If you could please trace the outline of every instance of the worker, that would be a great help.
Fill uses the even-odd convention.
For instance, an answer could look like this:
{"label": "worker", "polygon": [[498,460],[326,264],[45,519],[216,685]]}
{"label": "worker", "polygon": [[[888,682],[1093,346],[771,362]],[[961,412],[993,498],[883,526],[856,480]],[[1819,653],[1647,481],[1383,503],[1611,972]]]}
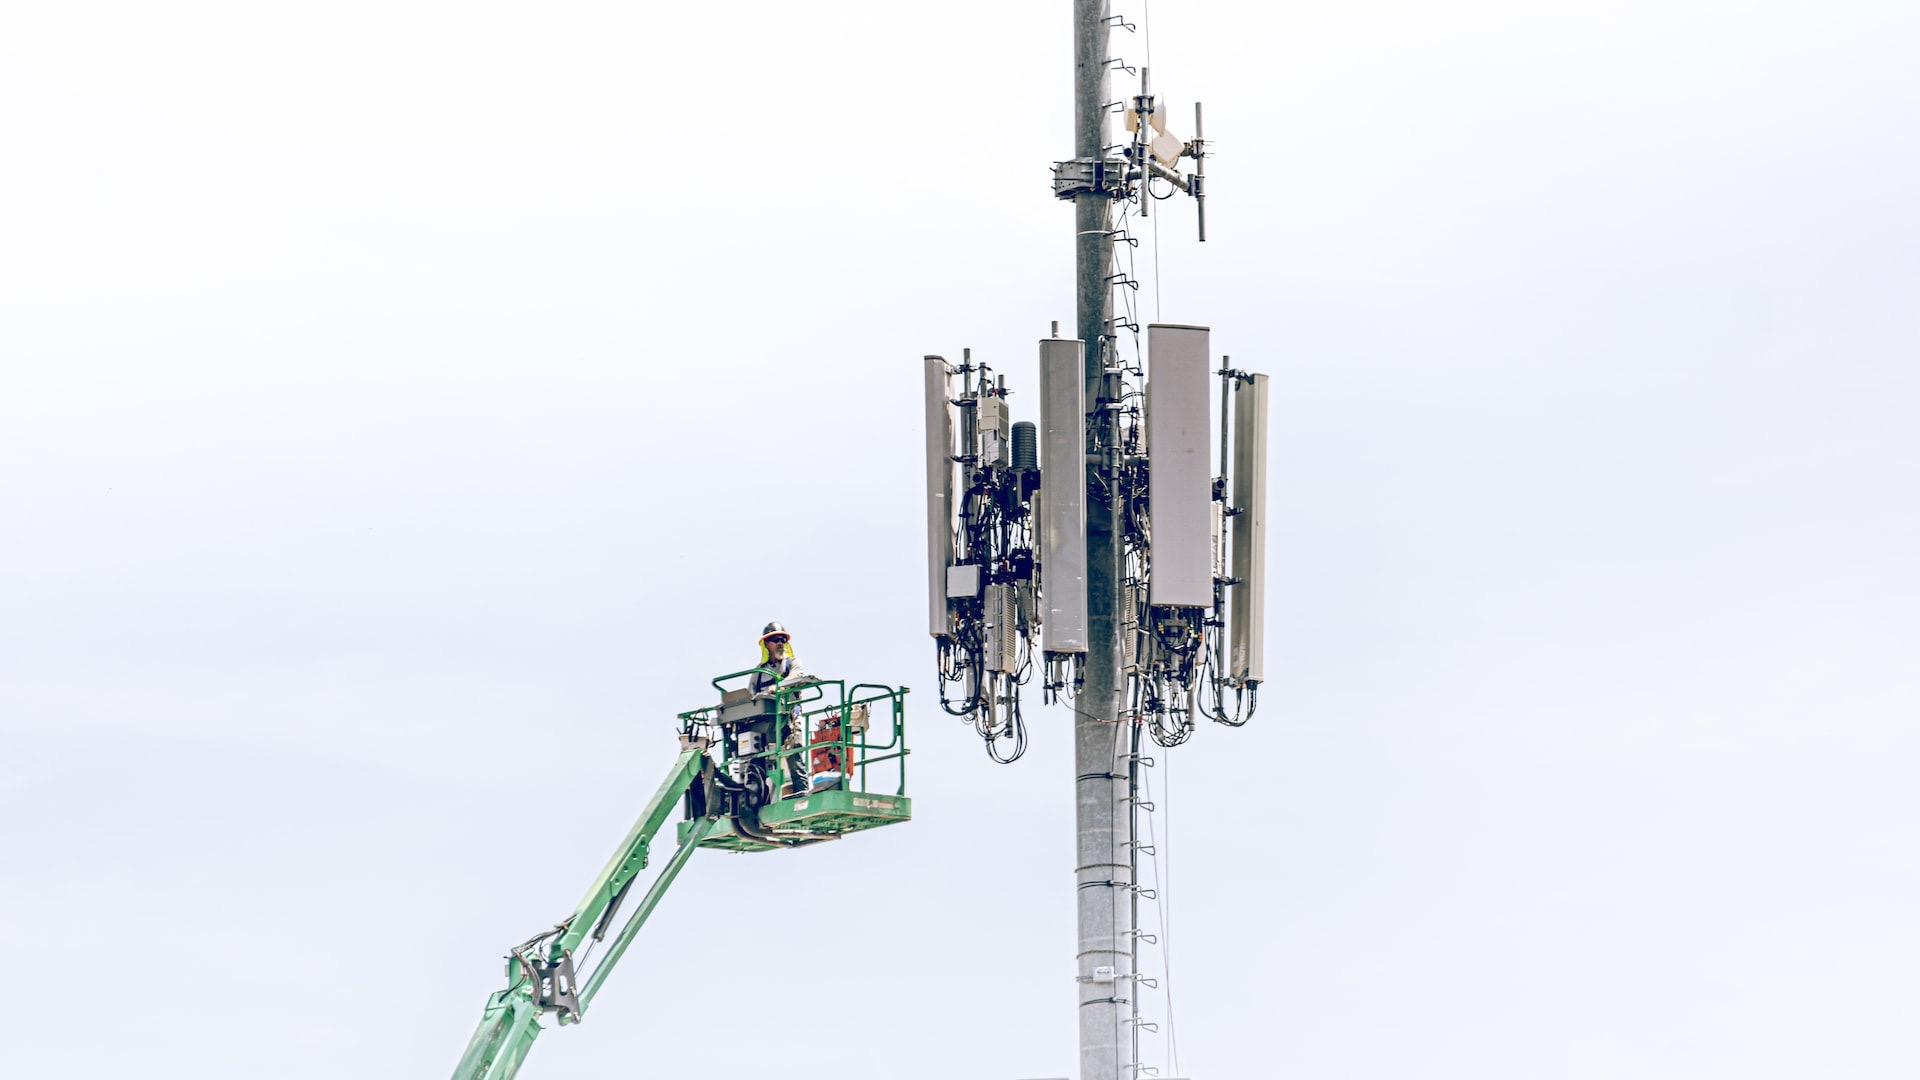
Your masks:
{"label": "worker", "polygon": [[[760,638],[760,664],[749,677],[749,689],[756,694],[771,693],[776,685],[785,679],[802,674],[799,663],[792,650],[790,633],[777,621],[767,623]],[[782,793],[783,797],[803,796],[808,793],[808,776],[804,754],[794,753],[786,757],[787,784]],[[785,718],[790,729],[782,733],[781,743],[784,747],[799,750],[802,734],[790,727],[796,717]]]}

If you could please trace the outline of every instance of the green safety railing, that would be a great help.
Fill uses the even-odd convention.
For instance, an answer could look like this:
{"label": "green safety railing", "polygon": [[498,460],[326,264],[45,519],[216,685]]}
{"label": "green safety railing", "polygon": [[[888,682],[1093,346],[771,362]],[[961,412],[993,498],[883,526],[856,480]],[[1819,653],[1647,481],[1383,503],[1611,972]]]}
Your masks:
{"label": "green safety railing", "polygon": [[[877,795],[875,782],[893,781],[892,795],[906,795],[905,765],[908,754],[904,730],[904,698],[909,688],[831,679],[817,679],[775,690],[766,700],[771,700],[769,746],[743,755],[720,722],[722,712],[749,697],[679,713],[682,736],[703,738],[720,749],[720,765],[760,762],[768,773],[779,777],[774,797],[782,798],[789,783],[794,797],[803,797],[810,791],[812,756],[815,750],[837,750],[841,768],[841,789]],[[724,697],[746,688],[749,677],[763,669],[753,668],[716,677],[711,683]],[[838,720],[839,736],[817,741],[819,732],[831,720]],[[804,775],[798,779],[790,774],[789,760],[798,756]],[[865,709],[866,729],[855,730],[852,720],[858,710]],[[726,725],[737,730],[745,723],[761,723],[758,718]]]}

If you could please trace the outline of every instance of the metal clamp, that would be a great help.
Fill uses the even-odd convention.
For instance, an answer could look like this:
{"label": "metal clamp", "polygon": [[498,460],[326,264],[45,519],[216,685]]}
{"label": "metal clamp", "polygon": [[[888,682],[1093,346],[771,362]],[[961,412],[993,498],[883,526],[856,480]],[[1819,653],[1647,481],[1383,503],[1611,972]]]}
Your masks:
{"label": "metal clamp", "polygon": [[577,986],[572,955],[565,954],[557,961],[516,951],[512,957],[530,984],[531,996],[541,1012],[558,1012],[562,1023],[578,1023],[583,1013],[577,997]]}
{"label": "metal clamp", "polygon": [[1078,158],[1054,163],[1053,185],[1056,198],[1071,199],[1083,194],[1092,194],[1108,198],[1119,198],[1126,189],[1127,163],[1121,160]]}

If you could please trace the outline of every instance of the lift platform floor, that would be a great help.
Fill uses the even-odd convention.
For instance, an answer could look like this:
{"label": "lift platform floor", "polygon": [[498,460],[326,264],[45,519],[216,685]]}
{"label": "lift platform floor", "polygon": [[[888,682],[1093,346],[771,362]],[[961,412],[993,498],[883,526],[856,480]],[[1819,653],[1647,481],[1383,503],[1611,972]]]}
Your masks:
{"label": "lift platform floor", "polygon": [[[760,826],[763,830],[794,839],[828,838],[911,820],[911,799],[903,796],[838,790],[817,792],[804,797],[780,801],[760,809]],[[772,850],[785,845],[769,844],[740,834],[732,828],[731,822],[723,820],[717,824],[700,846],[733,851],[753,851]],[[683,838],[692,823],[682,822],[678,828]]]}

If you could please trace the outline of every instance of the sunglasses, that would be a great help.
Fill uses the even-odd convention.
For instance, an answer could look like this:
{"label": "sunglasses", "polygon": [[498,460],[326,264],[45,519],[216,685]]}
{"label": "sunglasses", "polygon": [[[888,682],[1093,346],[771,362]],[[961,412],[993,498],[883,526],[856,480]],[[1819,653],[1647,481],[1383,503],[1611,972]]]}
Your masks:
{"label": "sunglasses", "polygon": [[784,636],[773,636],[765,639],[766,643],[771,644],[785,644],[789,642],[791,638]]}

